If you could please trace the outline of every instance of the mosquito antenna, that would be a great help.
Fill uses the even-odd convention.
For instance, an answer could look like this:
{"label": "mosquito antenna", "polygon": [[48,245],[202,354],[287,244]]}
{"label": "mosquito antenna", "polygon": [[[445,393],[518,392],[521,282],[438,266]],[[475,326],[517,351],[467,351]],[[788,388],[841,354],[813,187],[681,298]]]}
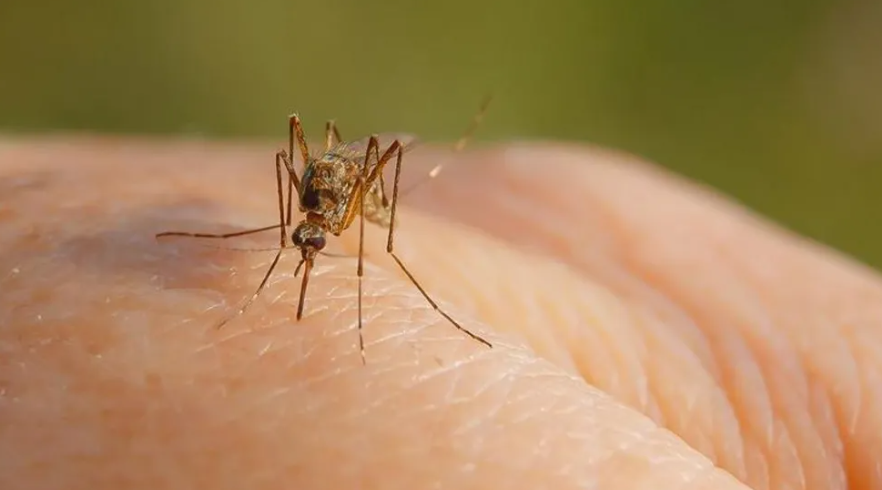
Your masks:
{"label": "mosquito antenna", "polygon": [[[456,153],[463,150],[483,120],[486,113],[493,98],[492,94],[487,94],[482,101],[478,111],[473,118],[470,124],[454,146],[454,152]],[[403,196],[408,194],[427,181],[436,178],[441,172],[446,163],[443,162],[436,165],[421,179],[402,191],[401,194]]]}
{"label": "mosquito antenna", "polygon": [[[456,151],[460,151],[464,148],[475,132],[481,123],[493,98],[492,94],[487,94],[482,101],[478,111],[475,115],[466,131],[457,142],[454,148]],[[435,167],[430,173],[431,176],[435,172],[433,176],[440,172],[440,165]]]}

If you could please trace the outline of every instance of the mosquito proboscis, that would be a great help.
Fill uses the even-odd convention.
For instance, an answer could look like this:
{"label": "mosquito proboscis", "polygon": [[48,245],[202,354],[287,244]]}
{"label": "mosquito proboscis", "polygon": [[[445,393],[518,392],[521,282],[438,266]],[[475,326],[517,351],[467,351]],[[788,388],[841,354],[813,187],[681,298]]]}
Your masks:
{"label": "mosquito proboscis", "polygon": [[[459,330],[480,343],[492,348],[489,341],[465,328],[436,303],[394,251],[394,234],[403,154],[411,148],[416,140],[410,135],[397,135],[381,155],[379,136],[375,134],[356,142],[347,143],[342,138],[334,121],[326,122],[324,151],[316,157],[310,154],[299,115],[293,113],[289,118],[289,138],[287,150],[279,150],[275,156],[276,178],[279,215],[279,224],[222,234],[169,231],[157,234],[156,237],[175,236],[222,239],[242,236],[276,229],[280,230],[279,247],[263,278],[254,292],[236,311],[218,324],[219,328],[245,312],[264,290],[284,251],[289,248],[298,248],[302,255],[295,271],[295,277],[303,270],[296,319],[302,319],[310,276],[317,255],[335,255],[323,251],[328,233],[339,237],[359,216],[358,289],[358,320],[359,348],[362,360],[366,362],[363,329],[362,305],[364,266],[364,224],[366,220],[389,228],[386,251],[434,310]],[[456,144],[460,150],[478,125],[490,101],[488,96],[464,136]],[[387,199],[383,170],[395,158],[395,169],[391,202]],[[295,227],[290,237],[293,247],[288,245],[288,228],[292,227],[292,211],[295,192],[300,212],[305,216]],[[299,177],[294,164],[295,144],[304,165]],[[438,164],[430,171],[426,180],[436,177],[444,164]],[[287,172],[287,200],[282,182]]]}

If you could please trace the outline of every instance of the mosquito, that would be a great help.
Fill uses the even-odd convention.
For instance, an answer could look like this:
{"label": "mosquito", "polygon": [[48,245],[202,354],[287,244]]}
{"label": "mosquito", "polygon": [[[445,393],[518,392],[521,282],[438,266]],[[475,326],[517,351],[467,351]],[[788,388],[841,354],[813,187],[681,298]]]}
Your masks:
{"label": "mosquito", "polygon": [[[434,310],[461,332],[488,347],[493,347],[490,342],[461,325],[436,303],[394,251],[394,236],[403,154],[413,148],[417,139],[410,135],[398,134],[381,155],[379,134],[354,142],[344,142],[334,120],[326,122],[324,150],[315,157],[310,153],[299,116],[293,113],[289,118],[288,131],[289,135],[288,148],[278,151],[275,156],[276,178],[279,215],[279,224],[224,234],[216,234],[170,231],[159,233],[155,237],[176,236],[222,239],[247,235],[276,229],[280,230],[279,247],[263,278],[254,292],[235,313],[221,321],[217,329],[244,313],[264,290],[284,251],[288,248],[288,230],[292,225],[293,201],[296,193],[299,211],[305,215],[289,236],[293,246],[301,251],[301,258],[295,270],[295,278],[303,268],[296,318],[302,319],[310,276],[317,254],[332,255],[324,252],[327,233],[339,237],[359,216],[358,289],[358,321],[359,349],[362,361],[366,363],[363,328],[364,224],[366,220],[389,229],[386,251]],[[479,124],[490,101],[488,96],[463,137],[457,142],[456,149],[460,150]],[[383,170],[395,158],[395,169],[391,202],[387,197]],[[295,142],[304,168],[299,176],[293,160]],[[443,167],[443,163],[435,166],[427,175],[427,180],[437,177]],[[283,177],[287,173],[287,200],[284,194]]]}

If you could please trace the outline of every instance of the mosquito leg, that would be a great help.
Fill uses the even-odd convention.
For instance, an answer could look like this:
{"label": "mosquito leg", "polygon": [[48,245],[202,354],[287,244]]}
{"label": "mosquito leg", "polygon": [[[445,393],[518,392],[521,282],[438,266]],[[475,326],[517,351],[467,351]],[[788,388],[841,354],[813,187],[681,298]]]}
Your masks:
{"label": "mosquito leg", "polygon": [[290,224],[290,215],[291,211],[290,200],[290,195],[291,185],[293,182],[292,177],[289,173],[289,188],[289,196],[287,214],[287,218],[285,212],[285,207],[282,180],[283,167],[285,159],[285,155],[284,150],[276,153],[276,159],[275,163],[276,169],[277,195],[278,201],[280,229],[280,249],[286,248],[287,232],[287,225]]}
{"label": "mosquito leg", "polygon": [[259,286],[255,291],[237,311],[235,314],[228,317],[219,323],[216,328],[220,329],[231,320],[244,313],[248,308],[257,298],[265,287],[281,256],[283,249],[279,249]]}
{"label": "mosquito leg", "polygon": [[[281,242],[284,246],[284,239],[286,235],[284,216],[282,216],[282,221],[278,224],[240,231],[221,234],[200,233],[176,231],[168,231],[155,234],[156,238],[171,236],[176,236],[198,238],[213,238],[224,239],[248,235],[280,228],[283,241]],[[284,160],[284,152],[280,152],[276,154],[277,178],[279,189],[280,213],[282,209],[281,179],[280,158]]]}
{"label": "mosquito leg", "polygon": [[282,174],[283,170],[284,151],[281,151],[276,154],[276,176],[279,218],[280,222],[279,226],[280,230],[280,247],[265,275],[258,287],[255,291],[238,310],[237,313],[223,320],[216,328],[220,328],[230,320],[244,313],[247,309],[258,297],[266,285],[283,252],[286,248],[287,232],[285,222],[285,214],[283,198]]}
{"label": "mosquito leg", "polygon": [[325,151],[329,151],[333,147],[343,141],[340,134],[338,129],[334,120],[330,120],[326,122],[325,141]]}
{"label": "mosquito leg", "polygon": [[[403,154],[401,142],[396,139],[389,146],[382,156],[378,158],[376,163],[371,171],[366,184],[370,188],[378,178],[382,180],[383,171],[387,163],[391,161],[391,157],[398,151],[399,155]],[[375,154],[379,155],[378,150]],[[378,140],[376,145],[378,148]]]}
{"label": "mosquito leg", "polygon": [[364,252],[365,205],[366,197],[371,185],[367,184],[369,177],[368,173],[370,162],[371,151],[373,150],[376,158],[379,162],[378,138],[373,135],[369,139],[363,164],[358,187],[360,193],[359,206],[360,221],[359,226],[359,247],[357,273],[358,281],[358,323],[359,345],[360,353],[363,364],[366,364],[366,359],[363,334],[363,307],[362,303],[363,299],[363,282],[364,268],[363,264]]}
{"label": "mosquito leg", "polygon": [[386,194],[386,188],[383,173],[379,173],[379,186],[381,198],[381,205],[384,207],[389,207],[389,201]]}
{"label": "mosquito leg", "polygon": [[309,161],[309,152],[301,122],[297,114],[291,114],[289,117],[289,137],[287,157],[283,159],[288,170],[290,180],[288,190],[288,208],[286,218],[286,223],[291,226],[292,211],[291,211],[293,199],[292,184],[299,197],[300,193],[300,181],[293,163],[294,157],[294,146],[296,141],[301,157],[304,168]]}
{"label": "mosquito leg", "polygon": [[387,244],[387,251],[410,280],[432,307],[455,327],[459,330],[475,340],[491,348],[492,344],[480,336],[463,327],[443,310],[436,303],[419,283],[413,275],[407,268],[401,260],[394,252],[394,230],[400,178],[402,159],[402,153],[399,146],[397,157],[395,174],[393,186],[393,193],[391,207],[391,221]]}
{"label": "mosquito leg", "polygon": [[[400,149],[405,150],[400,140],[395,139],[384,152],[382,157],[379,157],[379,150],[376,151],[376,160],[369,175],[367,183],[367,199],[370,206],[366,212],[365,219],[384,228],[388,228],[390,219],[388,193],[386,188],[384,171],[387,164],[395,153],[396,149]],[[378,144],[377,148],[379,148],[379,139]]]}
{"label": "mosquito leg", "polygon": [[156,234],[155,237],[158,238],[169,236],[177,236],[199,238],[218,238],[223,239],[241,236],[272,230],[280,227],[280,225],[278,224],[268,226],[223,234],[196,233],[190,232],[168,231]]}
{"label": "mosquito leg", "polygon": [[460,151],[465,148],[466,145],[482,122],[490,103],[492,100],[492,95],[486,95],[481,104],[478,111],[474,116],[469,126],[457,142],[455,146],[455,151]]}
{"label": "mosquito leg", "polygon": [[292,226],[292,206],[294,195],[294,191],[297,190],[297,195],[299,199],[299,182],[296,182],[296,173],[292,174],[293,165],[290,161],[290,157],[284,150],[277,153],[277,166],[278,164],[278,158],[281,157],[281,161],[285,166],[288,174],[287,199],[287,209],[284,220],[285,226]]}
{"label": "mosquito leg", "polygon": [[[469,126],[454,146],[454,152],[458,153],[463,150],[481,123],[492,99],[492,95],[488,94],[483,100],[478,112],[474,116]],[[436,165],[421,179],[403,191],[402,195],[408,194],[424,183],[437,177],[442,170],[445,164],[443,162]]]}
{"label": "mosquito leg", "polygon": [[289,116],[289,144],[288,153],[290,157],[290,162],[289,169],[295,178],[295,185],[299,193],[299,180],[296,179],[296,172],[293,172],[293,155],[295,141],[301,156],[302,165],[306,166],[309,160],[309,152],[308,147],[300,119],[296,113]]}

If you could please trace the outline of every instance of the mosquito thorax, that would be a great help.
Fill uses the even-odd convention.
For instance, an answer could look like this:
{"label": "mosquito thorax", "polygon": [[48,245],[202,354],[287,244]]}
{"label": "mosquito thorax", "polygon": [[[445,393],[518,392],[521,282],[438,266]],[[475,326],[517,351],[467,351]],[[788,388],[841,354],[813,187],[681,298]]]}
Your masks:
{"label": "mosquito thorax", "polygon": [[301,181],[300,204],[302,210],[319,213],[324,213],[336,209],[341,199],[340,190],[347,181],[345,159],[332,153],[327,153],[320,158],[312,160],[305,170]]}

